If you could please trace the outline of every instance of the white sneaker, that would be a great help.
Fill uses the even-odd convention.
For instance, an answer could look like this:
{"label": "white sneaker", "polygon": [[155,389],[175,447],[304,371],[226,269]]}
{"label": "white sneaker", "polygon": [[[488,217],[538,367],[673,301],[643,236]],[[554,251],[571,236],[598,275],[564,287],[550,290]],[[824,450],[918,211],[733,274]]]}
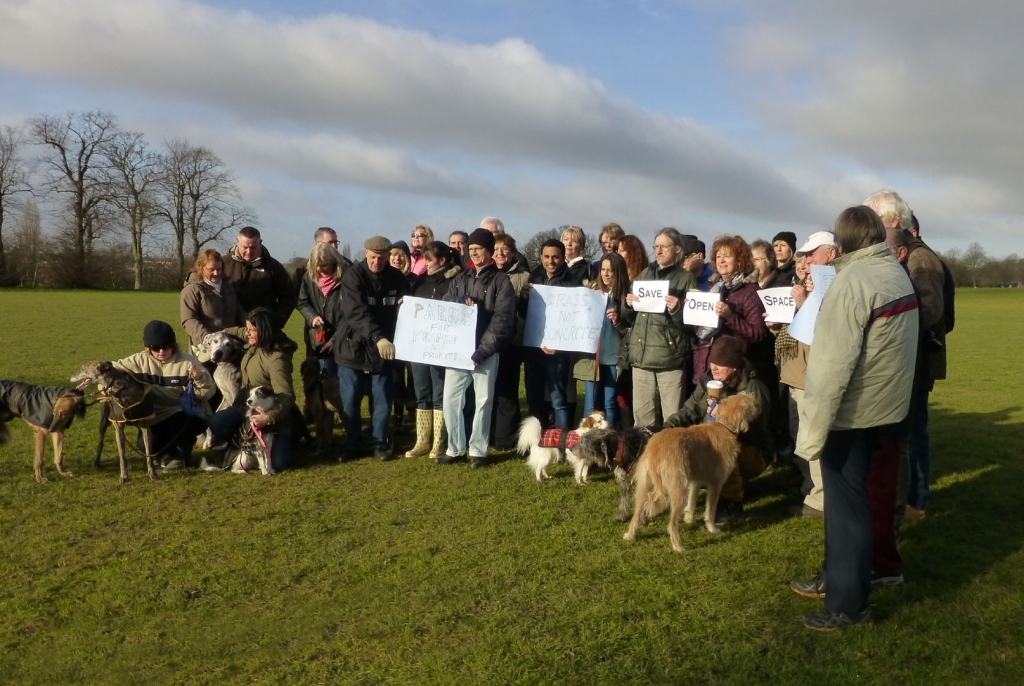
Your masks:
{"label": "white sneaker", "polygon": [[203,457],[201,461],[200,468],[201,470],[211,472],[217,472],[222,471],[222,468],[214,465],[210,464],[207,458]]}

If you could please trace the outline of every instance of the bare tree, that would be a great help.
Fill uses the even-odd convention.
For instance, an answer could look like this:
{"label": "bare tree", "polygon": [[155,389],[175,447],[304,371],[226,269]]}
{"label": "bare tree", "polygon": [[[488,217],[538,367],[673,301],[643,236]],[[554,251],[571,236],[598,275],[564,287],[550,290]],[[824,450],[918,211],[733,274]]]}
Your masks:
{"label": "bare tree", "polygon": [[143,271],[143,237],[153,213],[153,190],[158,178],[160,167],[160,156],[146,145],[143,134],[135,132],[120,132],[102,149],[109,165],[108,171],[110,184],[107,194],[109,201],[121,211],[129,235],[134,276],[134,290],[142,289]]}
{"label": "bare tree", "polygon": [[16,274],[19,286],[32,288],[37,285],[42,249],[42,234],[40,214],[34,201],[30,199],[24,203],[20,218],[15,225],[11,250],[13,272]]}
{"label": "bare tree", "polygon": [[186,256],[193,261],[204,246],[220,239],[224,232],[254,221],[254,214],[243,206],[233,173],[226,169],[222,161],[209,148],[193,146],[186,141],[175,139],[166,144],[167,150],[162,159],[159,185],[161,191],[156,210],[170,225],[174,233],[176,254],[179,264],[179,271],[184,274]]}
{"label": "bare tree", "polygon": [[979,242],[974,242],[969,245],[967,250],[962,257],[963,264],[973,287],[977,289],[983,268],[990,262],[990,258],[986,254],[984,249]]}
{"label": "bare tree", "polygon": [[7,282],[7,256],[3,236],[4,224],[9,212],[17,208],[17,194],[30,192],[29,177],[30,167],[19,154],[19,148],[22,142],[22,130],[5,125],[0,131],[0,284]]}
{"label": "bare tree", "polygon": [[70,229],[74,262],[78,281],[83,284],[88,283],[89,262],[94,242],[101,228],[97,207],[106,200],[105,193],[108,187],[102,166],[105,161],[102,154],[103,148],[114,139],[118,129],[115,116],[101,110],[52,116],[42,115],[29,120],[31,135],[36,143],[51,148],[41,161],[48,172],[48,185],[52,191],[68,194],[71,213]]}

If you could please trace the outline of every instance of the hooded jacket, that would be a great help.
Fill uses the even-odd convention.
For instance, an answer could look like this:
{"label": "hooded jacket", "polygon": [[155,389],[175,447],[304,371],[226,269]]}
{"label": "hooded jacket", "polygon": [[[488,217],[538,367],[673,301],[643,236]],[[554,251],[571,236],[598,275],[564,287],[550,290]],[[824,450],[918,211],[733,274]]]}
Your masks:
{"label": "hooded jacket", "polygon": [[247,313],[258,307],[268,307],[274,314],[275,324],[282,330],[297,304],[297,291],[293,285],[286,269],[270,255],[266,247],[262,245],[260,256],[251,261],[244,261],[237,254],[237,247],[232,247],[224,263],[224,279],[231,284],[243,313]]}
{"label": "hooded jacket", "polygon": [[636,280],[669,281],[669,294],[678,298],[680,302],[674,312],[666,311],[662,313],[638,313],[633,308],[623,305],[619,314],[631,328],[629,340],[629,361],[632,366],[647,370],[660,370],[682,369],[691,358],[690,328],[683,323],[684,309],[682,302],[689,290],[697,290],[696,282],[692,273],[678,265],[662,268],[655,262],[640,272]]}
{"label": "hooded jacket", "polygon": [[[290,435],[291,431],[290,414],[295,404],[295,394],[292,381],[293,375],[293,355],[298,348],[297,344],[281,332],[269,349],[247,345],[240,364],[244,393],[239,394],[236,403],[244,403],[248,392],[258,386],[265,386],[273,391],[277,401],[275,407],[267,414],[271,420],[268,430],[275,433]],[[226,331],[246,341],[244,327]]]}
{"label": "hooded jacket", "polygon": [[443,299],[450,302],[463,302],[470,297],[477,307],[476,332],[477,348],[471,358],[478,364],[495,354],[503,351],[512,341],[515,331],[516,298],[509,276],[498,269],[493,260],[478,269],[472,264],[451,280],[447,293]]}
{"label": "hooded jacket", "polygon": [[371,271],[366,261],[362,260],[343,273],[341,281],[341,317],[334,339],[334,359],[341,366],[376,373],[383,372],[385,365],[375,344],[382,338],[393,342],[398,313],[402,298],[408,291],[408,281],[401,271],[387,264],[379,274]]}
{"label": "hooded jacket", "polygon": [[833,263],[837,272],[818,313],[814,331],[814,343],[810,348],[796,450],[797,455],[809,459],[818,459],[830,431],[867,428],[898,423],[908,415],[917,353],[919,326],[918,302],[910,279],[883,242],[841,256]]}
{"label": "hooded jacket", "polygon": [[182,326],[188,335],[193,348],[201,343],[205,335],[218,332],[229,327],[244,325],[244,313],[239,304],[233,288],[227,279],[222,280],[219,291],[193,272],[190,274],[179,297],[179,312]]}

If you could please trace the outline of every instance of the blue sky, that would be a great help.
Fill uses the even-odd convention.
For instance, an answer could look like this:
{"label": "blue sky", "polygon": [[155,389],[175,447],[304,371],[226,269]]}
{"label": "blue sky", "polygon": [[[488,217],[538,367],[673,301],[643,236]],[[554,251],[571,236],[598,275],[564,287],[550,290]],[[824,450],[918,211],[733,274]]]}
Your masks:
{"label": "blue sky", "polygon": [[1024,108],[1020,40],[1024,9],[994,0],[969,5],[935,0],[846,3],[808,0],[484,1],[278,2],[247,0],[6,0],[0,7],[0,124],[16,125],[31,115],[100,108],[115,114],[123,127],[143,132],[154,146],[174,136],[210,147],[237,173],[245,203],[256,211],[269,248],[280,257],[306,253],[315,227],[333,225],[353,247],[374,233],[405,238],[414,224],[428,223],[440,234],[475,226],[484,215],[498,215],[517,238],[564,223],[577,223],[593,234],[609,220],[648,241],[661,226],[672,225],[710,240],[724,232],[769,238],[782,229],[801,236],[828,226],[842,209],[887,186],[900,192],[921,218],[926,239],[941,251],[980,241],[991,254],[1022,253],[1024,198],[1017,190],[1024,167],[1024,135],[1017,123]]}

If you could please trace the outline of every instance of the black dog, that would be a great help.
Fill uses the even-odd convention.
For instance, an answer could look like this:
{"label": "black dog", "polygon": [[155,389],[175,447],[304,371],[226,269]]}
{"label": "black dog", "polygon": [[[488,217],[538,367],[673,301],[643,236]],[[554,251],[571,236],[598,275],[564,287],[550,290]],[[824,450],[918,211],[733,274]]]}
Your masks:
{"label": "black dog", "polygon": [[649,429],[628,428],[623,430],[607,429],[593,429],[581,435],[573,451],[578,458],[611,469],[620,487],[620,501],[616,519],[621,522],[627,521],[631,515],[629,504],[633,471],[639,457],[643,452],[652,433]]}

